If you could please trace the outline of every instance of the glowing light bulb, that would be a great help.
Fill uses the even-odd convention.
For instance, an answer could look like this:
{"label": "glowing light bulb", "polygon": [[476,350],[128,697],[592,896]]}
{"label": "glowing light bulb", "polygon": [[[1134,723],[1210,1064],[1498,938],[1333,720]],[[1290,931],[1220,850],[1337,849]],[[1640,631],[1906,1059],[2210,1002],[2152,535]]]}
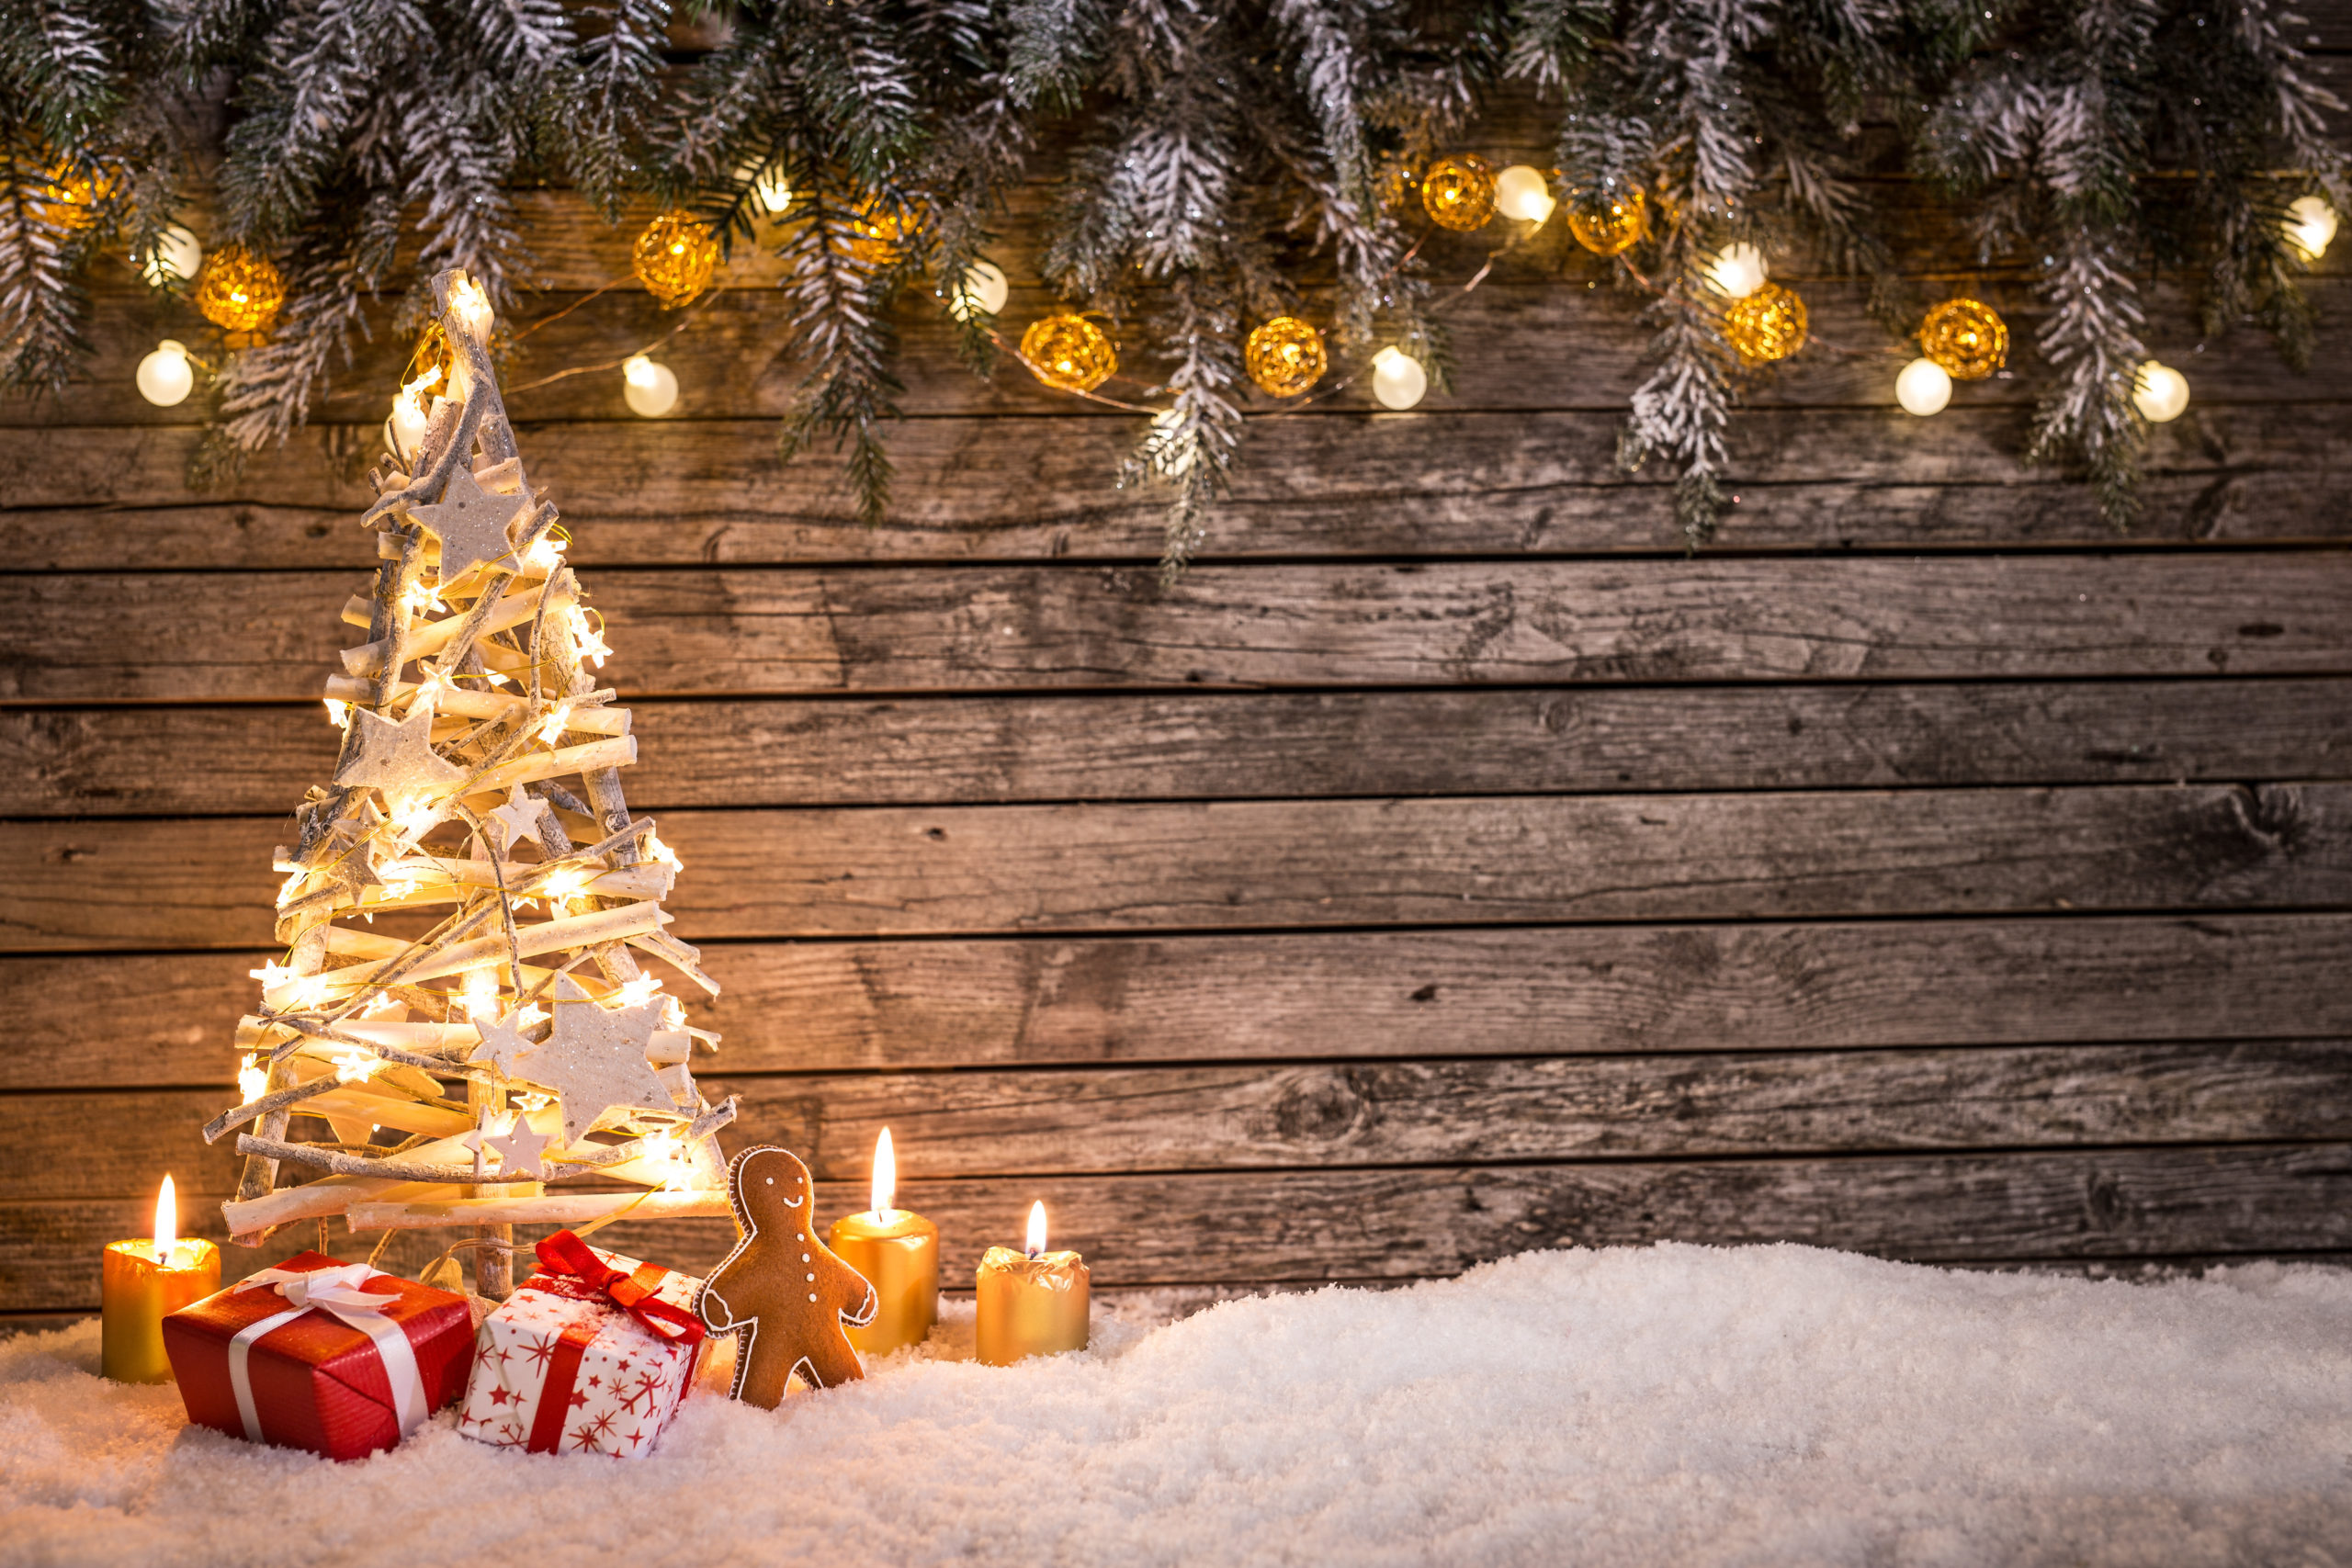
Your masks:
{"label": "glowing light bulb", "polygon": [[1028,1217],[1025,1242],[1025,1255],[1032,1259],[1041,1257],[1046,1249],[1047,1238],[1046,1214],[1041,1200],[1034,1202]]}
{"label": "glowing light bulb", "polygon": [[752,205],[761,214],[770,218],[780,218],[790,206],[793,193],[786,172],[780,167],[766,167],[757,159],[747,159],[736,166],[733,176],[740,182],[749,182]]}
{"label": "glowing light bulb", "polygon": [[950,310],[958,321],[969,321],[975,314],[996,315],[1001,311],[1009,297],[1009,283],[1005,275],[992,264],[981,260],[967,268],[948,299]]}
{"label": "glowing light bulb", "polygon": [[166,1261],[177,1242],[175,1190],[173,1179],[168,1174],[163,1179],[153,1216],[153,1243],[156,1260],[160,1263]]}
{"label": "glowing light bulb", "polygon": [[450,308],[461,325],[478,341],[486,341],[494,321],[494,312],[489,299],[481,288],[469,278],[458,278],[452,287],[449,298]]}
{"label": "glowing light bulb", "polygon": [[650,829],[645,839],[645,852],[648,857],[671,868],[673,872],[684,871],[683,863],[673,851]]}
{"label": "glowing light bulb", "polygon": [[347,728],[351,720],[352,704],[346,701],[334,698],[324,698],[323,703],[330,723],[339,729]]}
{"label": "glowing light bulb", "polygon": [[2324,254],[2335,234],[2339,220],[2335,209],[2321,197],[2311,195],[2298,198],[2288,207],[2289,220],[2285,226],[2286,236],[2307,260],[2317,260]]}
{"label": "glowing light bulb", "polygon": [[578,867],[566,867],[549,874],[538,886],[538,892],[553,900],[562,902],[576,897],[585,890],[592,879],[592,873]]}
{"label": "glowing light bulb", "polygon": [[429,427],[429,418],[417,393],[405,389],[395,398],[390,418],[390,430],[396,456],[407,460],[414,455]]}
{"label": "glowing light bulb", "polygon": [[530,571],[542,575],[549,573],[560,563],[566,542],[551,532],[543,535],[533,543],[524,558],[524,564]]}
{"label": "glowing light bulb", "polygon": [[591,625],[587,612],[575,605],[571,612],[573,637],[578,649],[578,657],[588,660],[599,670],[612,651],[601,637],[601,626]]}
{"label": "glowing light bulb", "polygon": [[876,1224],[888,1224],[894,1205],[896,1173],[894,1147],[888,1129],[885,1127],[879,1133],[873,1159],[870,1187],[870,1216]]}
{"label": "glowing light bulb", "polygon": [[162,230],[149,256],[141,265],[142,276],[153,287],[193,281],[201,266],[203,248],[190,230],[174,223]]}
{"label": "glowing light bulb", "polygon": [[691,1167],[682,1159],[684,1146],[674,1135],[667,1132],[658,1132],[642,1138],[642,1158],[671,1167],[671,1170],[660,1190],[672,1191],[685,1190],[691,1175]]}
{"label": "glowing light bulb", "polygon": [[2133,394],[2134,406],[2142,415],[2153,423],[2167,423],[2177,418],[2185,411],[2189,400],[2189,389],[2186,378],[2180,372],[2151,358],[2140,367]]}
{"label": "glowing light bulb", "polygon": [[1495,179],[1494,209],[1508,218],[1532,222],[1539,227],[1551,216],[1557,204],[1550,193],[1547,179],[1544,173],[1530,165],[1519,164],[1503,168]]}
{"label": "glowing light bulb", "polygon": [[1425,395],[1428,378],[1425,370],[1419,362],[1394,346],[1380,349],[1374,361],[1373,390],[1376,400],[1387,409],[1401,411],[1415,407]]}
{"label": "glowing light bulb", "polygon": [[1908,363],[1898,375],[1895,385],[1896,399],[1905,411],[1916,416],[1925,417],[1939,413],[1949,404],[1952,389],[1951,378],[1944,368],[1930,359],[1920,357]]}
{"label": "glowing light bulb", "polygon": [[247,1055],[243,1059],[238,1074],[238,1082],[242,1103],[251,1103],[261,1099],[267,1093],[268,1071],[260,1065],[258,1055]]}
{"label": "glowing light bulb", "polygon": [[368,1053],[355,1048],[339,1052],[333,1060],[338,1083],[358,1083],[367,1081],[382,1065],[380,1059]]}
{"label": "glowing light bulb", "polygon": [[618,987],[617,1001],[622,1008],[632,1007],[650,1001],[662,987],[662,982],[658,976],[641,975],[624,983]]}
{"label": "glowing light bulb", "polygon": [[573,705],[567,701],[560,703],[548,713],[538,730],[538,739],[544,744],[554,745],[565,732]]}
{"label": "glowing light bulb", "polygon": [[631,411],[642,417],[654,418],[667,414],[675,407],[680,393],[676,375],[668,367],[639,355],[631,357],[623,364],[625,399]]}
{"label": "glowing light bulb", "polygon": [[1712,287],[1728,299],[1745,299],[1762,287],[1769,276],[1769,266],[1763,254],[1756,245],[1746,242],[1738,242],[1725,247],[1708,264],[1707,279]]}
{"label": "glowing light bulb", "polygon": [[156,406],[172,407],[187,398],[193,385],[193,371],[185,345],[175,340],[161,340],[154,350],[141,359],[135,374],[136,386],[144,399]]}
{"label": "glowing light bulb", "polygon": [[494,1019],[499,1015],[499,988],[494,971],[487,968],[478,968],[466,973],[462,985],[463,1003],[469,1020]]}

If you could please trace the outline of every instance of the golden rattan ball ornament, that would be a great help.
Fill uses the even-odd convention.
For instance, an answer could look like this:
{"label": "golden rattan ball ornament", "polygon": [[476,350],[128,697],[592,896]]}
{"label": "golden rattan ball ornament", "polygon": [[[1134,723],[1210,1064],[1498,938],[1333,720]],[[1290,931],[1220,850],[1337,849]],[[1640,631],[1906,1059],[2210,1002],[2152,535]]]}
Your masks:
{"label": "golden rattan ball ornament", "polygon": [[1493,215],[1496,186],[1494,172],[1484,160],[1473,154],[1458,154],[1435,160],[1422,174],[1419,181],[1423,206],[1430,219],[1440,226],[1456,231],[1469,231],[1484,226]]}
{"label": "golden rattan ball ornament", "polygon": [[691,301],[707,287],[718,263],[718,240],[709,226],[674,209],[658,215],[636,241],[633,255],[634,274],[648,292],[665,309],[675,309]]}
{"label": "golden rattan ball ornament", "polygon": [[1317,382],[1327,370],[1328,361],[1322,336],[1316,327],[1295,317],[1283,316],[1265,322],[1251,332],[1245,346],[1245,365],[1251,378],[1262,390],[1278,399],[1303,395]]}
{"label": "golden rattan ball ornament", "polygon": [[103,164],[94,164],[85,172],[76,171],[62,163],[52,169],[39,193],[39,201],[47,219],[62,228],[79,229],[95,220],[101,206],[114,197],[121,187],[116,171]]}
{"label": "golden rattan ball ornament", "polygon": [[1924,355],[1957,380],[1976,380],[1987,378],[2005,367],[2009,333],[2000,315],[1984,302],[1963,297],[1948,300],[1929,310],[1917,334]]}
{"label": "golden rattan ball ornament", "polygon": [[1602,256],[1613,256],[1625,252],[1644,238],[1647,228],[1647,202],[1639,188],[1622,191],[1572,190],[1567,197],[1568,226],[1572,235],[1587,250]]}
{"label": "golden rattan ball ornament", "polygon": [[1057,388],[1076,392],[1091,391],[1117,370],[1115,349],[1105,333],[1092,322],[1077,314],[1060,313],[1035,321],[1023,333],[1020,355],[1045,381]]}
{"label": "golden rattan ball ornament", "polygon": [[267,257],[236,243],[215,250],[202,264],[193,295],[193,303],[209,321],[229,333],[247,333],[264,330],[273,321],[284,300],[284,285],[278,270]]}
{"label": "golden rattan ball ornament", "polygon": [[875,201],[869,201],[849,220],[847,248],[855,258],[870,266],[884,266],[898,257],[908,226],[898,211]]}
{"label": "golden rattan ball ornament", "polygon": [[1752,293],[1727,307],[1723,317],[1724,334],[1747,364],[1764,364],[1786,359],[1799,351],[1806,341],[1808,327],[1807,311],[1801,298],[1786,288],[1768,281]]}

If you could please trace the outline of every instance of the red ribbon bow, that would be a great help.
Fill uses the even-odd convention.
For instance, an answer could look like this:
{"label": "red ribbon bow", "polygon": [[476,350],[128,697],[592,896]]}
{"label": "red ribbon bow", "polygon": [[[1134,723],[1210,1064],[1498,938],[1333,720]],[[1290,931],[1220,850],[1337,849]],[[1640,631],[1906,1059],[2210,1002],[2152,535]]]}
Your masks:
{"label": "red ribbon bow", "polygon": [[[707,1329],[696,1315],[658,1297],[655,1285],[645,1283],[635,1275],[609,1266],[579,1236],[567,1228],[538,1242],[536,1248],[543,1272],[576,1280],[584,1292],[602,1295],[662,1338],[695,1347],[703,1340]],[[645,1270],[658,1279],[662,1272],[650,1267]]]}

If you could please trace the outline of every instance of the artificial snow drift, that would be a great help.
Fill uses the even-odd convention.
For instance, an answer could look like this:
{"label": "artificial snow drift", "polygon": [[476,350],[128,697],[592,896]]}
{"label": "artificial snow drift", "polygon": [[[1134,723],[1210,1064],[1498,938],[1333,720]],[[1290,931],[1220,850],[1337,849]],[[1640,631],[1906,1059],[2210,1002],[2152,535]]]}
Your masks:
{"label": "artificial snow drift", "polygon": [[1661,1247],[1532,1254],[1408,1292],[1341,1291],[1232,1303],[1151,1330],[1101,1320],[1090,1353],[998,1371],[967,1361],[969,1305],[924,1350],[883,1362],[866,1382],[762,1411],[697,1392],[650,1461],[490,1451],[459,1438],[447,1412],[397,1451],[343,1466],[184,1427],[174,1390],[113,1386],[96,1378],[96,1325],[0,1344],[0,1560],[12,1563],[591,1564],[967,1562],[1017,1563],[2334,1563],[2352,1557],[2352,1273],[2267,1266],[2152,1285],[1939,1271],[1810,1249]]}

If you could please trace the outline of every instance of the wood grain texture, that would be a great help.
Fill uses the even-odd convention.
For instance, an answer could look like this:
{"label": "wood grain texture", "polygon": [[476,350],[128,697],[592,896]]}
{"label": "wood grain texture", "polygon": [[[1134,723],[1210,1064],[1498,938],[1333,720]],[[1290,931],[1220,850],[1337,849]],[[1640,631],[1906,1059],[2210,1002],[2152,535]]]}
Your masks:
{"label": "wood grain texture", "polygon": [[[1792,918],[2352,905],[2352,784],[2270,785],[1431,799],[669,813],[660,826],[689,869],[665,904],[686,941],[838,935]],[[0,824],[0,863],[44,869],[0,889],[0,943],[12,952],[259,946],[271,940],[271,850],[287,833],[283,819],[202,818]]]}
{"label": "wood grain texture", "polygon": [[[716,1068],[726,1073],[1242,1060],[1396,1059],[1577,1053],[1787,1050],[2352,1035],[2352,988],[2320,983],[2352,953],[2352,915],[2219,915],[2190,918],[2094,918],[1067,939],[716,944],[705,955],[723,994],[691,1004],[697,1021],[725,1034]],[[257,953],[0,958],[0,1002],[10,1019],[10,1048],[0,1052],[0,1089],[232,1084],[232,1029],[254,998]]]}
{"label": "wood grain texture", "polygon": [[[523,432],[535,481],[550,484],[578,542],[574,558],[594,565],[1158,558],[1163,498],[1105,484],[1134,433],[1119,421],[1012,417],[911,420],[890,434],[899,479],[891,517],[874,529],[858,523],[831,455],[820,449],[779,466],[768,425],[737,421],[542,423]],[[1617,469],[1618,417],[1604,413],[1427,414],[1407,417],[1341,414],[1262,423],[1212,529],[1206,558],[1680,552],[1668,484]],[[201,432],[188,428],[64,428],[41,443],[0,443],[0,543],[11,562],[34,570],[368,568],[374,542],[353,523],[369,500],[359,475],[380,449],[379,426],[311,424],[280,448],[252,455],[235,484],[214,496],[190,495],[186,478]],[[1929,421],[1862,411],[1750,411],[1733,423],[1738,485],[1719,547],[1748,550],[2109,547],[2118,539],[2086,487],[2013,462],[2030,433],[2024,411],[1956,409]],[[2147,507],[2128,539],[2175,544],[2344,538],[2352,529],[2343,509],[2312,504],[2352,469],[2352,437],[2332,406],[2212,407],[2201,402],[2150,437]]]}
{"label": "wood grain texture", "polygon": [[[651,703],[633,710],[640,759],[628,776],[632,802],[640,808],[1518,793],[1577,793],[2179,781],[2267,782],[2352,773],[2352,703],[2340,682],[2279,680],[1815,687],[1373,692]],[[295,707],[22,708],[0,711],[0,817],[265,813],[283,810],[332,771],[336,734],[316,704]]]}
{"label": "wood grain texture", "polygon": [[[941,1224],[943,1279],[967,1277],[987,1245],[1014,1236],[1031,1200],[1048,1201],[1057,1245],[1076,1247],[1106,1286],[1396,1279],[1452,1274],[1490,1258],[1541,1247],[1638,1245],[1670,1239],[1727,1245],[1791,1241],[1930,1262],[2152,1258],[2352,1250],[2352,1145],[2335,1144],[1822,1158],[1491,1166],[1470,1168],[1169,1174],[912,1181],[901,1186],[900,1201]],[[95,1299],[100,1240],[141,1233],[153,1197],[0,1203],[0,1300],[31,1311],[86,1306]],[[734,1239],[728,1221],[684,1220],[650,1227],[620,1223],[599,1234],[600,1244],[697,1272],[712,1267]],[[817,1212],[832,1216],[864,1206],[864,1184],[820,1183]],[[184,1233],[222,1239],[217,1206],[188,1195]],[[224,1271],[270,1261],[310,1243],[308,1234],[224,1259]]]}
{"label": "wood grain texture", "polygon": [[[1893,1052],[1668,1055],[1607,1057],[774,1077],[702,1076],[707,1098],[740,1097],[729,1147],[777,1143],[801,1155],[820,1179],[854,1184],[866,1177],[876,1134],[890,1128],[907,1180],[1544,1161],[2352,1139],[2352,1041],[1971,1048]],[[166,1168],[191,1191],[234,1190],[239,1164],[228,1141],[207,1147],[194,1130],[220,1108],[217,1091],[190,1089],[0,1098],[0,1138],[14,1155],[0,1202],[103,1199],[135,1190]]]}
{"label": "wood grain texture", "polygon": [[[1170,589],[1147,571],[1060,569],[605,571],[584,585],[609,622],[615,657],[603,674],[628,694],[765,694],[1114,687],[1815,681],[2331,672],[2352,670],[2352,553],[2332,551],[2215,558],[1814,559],[1196,568]],[[346,572],[184,577],[178,574],[31,575],[0,580],[0,701],[312,699],[352,633],[335,618],[355,581]]]}
{"label": "wood grain texture", "polygon": [[[775,287],[729,287],[682,312],[670,312],[631,286],[587,299],[570,289],[531,298],[514,320],[530,331],[501,370],[514,418],[628,420],[619,362],[652,344],[681,381],[677,418],[781,417],[808,368],[785,353],[793,299]],[[1485,411],[1623,410],[1652,367],[1646,295],[1630,287],[1586,287],[1531,256],[1506,263],[1449,321],[1456,367],[1453,392],[1431,398],[1434,409]],[[1894,377],[1915,351],[1871,318],[1861,279],[1800,280],[1816,344],[1790,362],[1742,379],[1747,405],[1894,410]],[[2352,364],[2323,352],[2300,374],[2256,331],[2202,338],[2195,299],[2177,284],[2163,280],[2145,289],[2147,350],[2192,374],[2192,395],[2214,404],[2335,400],[2352,396]],[[920,292],[902,296],[890,314],[899,347],[891,367],[904,389],[897,403],[915,416],[1021,413],[1102,419],[1111,412],[1046,387],[1006,355],[985,381],[959,362],[957,327],[937,299]],[[63,422],[133,425],[186,423],[203,403],[158,409],[137,394],[133,378],[138,359],[162,336],[201,341],[187,307],[138,286],[103,290],[100,303],[111,323],[86,368],[51,406],[0,400],[0,426]],[[333,367],[316,416],[349,422],[382,417],[414,341],[396,329],[397,295],[378,299],[363,312],[371,334],[354,340],[352,367]],[[2027,287],[1993,289],[2016,344],[2008,375],[1955,388],[1955,405],[2030,407],[2056,379],[2031,346],[2048,311]],[[1372,412],[1366,350],[1338,355],[1320,409]],[[1145,402],[1168,367],[1149,358],[1140,332],[1123,333],[1123,368],[1105,394]],[[1060,305],[1051,290],[1023,276],[1002,317],[1008,340]],[[2352,307],[2352,279],[2318,276],[2306,288],[2323,318]],[[1273,400],[1244,386],[1239,400],[1268,420],[1293,416]],[[1564,261],[1577,250],[1556,228],[1538,239]],[[1463,244],[1462,277],[1480,266],[1486,245]],[[1576,270],[1608,278],[1607,269],[1579,255]]]}

